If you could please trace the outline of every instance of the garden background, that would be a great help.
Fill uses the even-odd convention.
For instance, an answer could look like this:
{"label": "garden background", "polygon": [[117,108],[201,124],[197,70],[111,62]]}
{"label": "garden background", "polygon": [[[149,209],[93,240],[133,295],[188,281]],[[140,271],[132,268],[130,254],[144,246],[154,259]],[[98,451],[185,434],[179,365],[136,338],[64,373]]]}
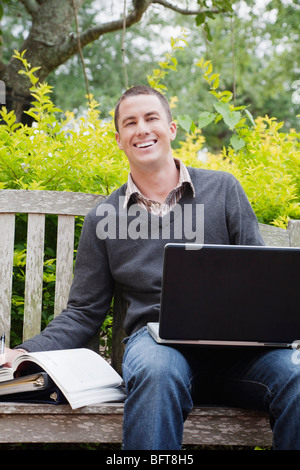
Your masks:
{"label": "garden background", "polygon": [[[0,189],[56,190],[108,194],[127,180],[128,161],[116,144],[112,117],[114,104],[127,87],[137,84],[149,84],[161,90],[170,100],[179,131],[174,147],[174,155],[188,165],[231,172],[238,178],[245,190],[259,221],[285,228],[289,219],[300,219],[300,146],[299,142],[300,86],[300,56],[299,39],[300,7],[298,1],[288,0],[235,1],[181,0],[171,2],[145,0],[101,2],[77,0],[54,1],[4,0],[0,8],[2,36],[0,68],[0,79],[5,83],[7,95],[0,112]],[[18,218],[14,263],[12,346],[18,344],[22,335],[21,329],[26,251],[23,240],[26,229],[26,219]],[[44,283],[43,328],[52,318],[55,272],[55,217],[47,219]],[[78,243],[82,222],[79,217],[76,227],[76,237]],[[111,324],[110,315],[104,327],[104,336]],[[47,16],[42,8],[47,4]]]}

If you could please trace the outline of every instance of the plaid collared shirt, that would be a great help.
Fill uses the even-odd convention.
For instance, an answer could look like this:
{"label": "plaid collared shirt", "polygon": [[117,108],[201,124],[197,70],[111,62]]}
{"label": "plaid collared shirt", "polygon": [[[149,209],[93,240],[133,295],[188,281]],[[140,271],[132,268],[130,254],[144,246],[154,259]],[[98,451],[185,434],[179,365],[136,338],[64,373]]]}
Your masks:
{"label": "plaid collared shirt", "polygon": [[163,203],[157,202],[145,197],[139,190],[135,184],[130,173],[129,173],[128,177],[127,186],[124,203],[124,207],[126,207],[130,199],[134,203],[136,203],[150,212],[155,215],[162,216],[166,215],[176,204],[182,196],[186,186],[189,185],[192,189],[194,198],[195,196],[195,190],[188,171],[185,165],[178,159],[174,159],[176,166],[179,170],[179,179],[176,187],[172,189]]}

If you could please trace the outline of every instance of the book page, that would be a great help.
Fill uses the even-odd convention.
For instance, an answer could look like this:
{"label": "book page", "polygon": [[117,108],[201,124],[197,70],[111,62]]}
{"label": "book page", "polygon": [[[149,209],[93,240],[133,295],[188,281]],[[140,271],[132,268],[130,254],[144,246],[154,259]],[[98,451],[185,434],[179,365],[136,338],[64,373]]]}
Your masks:
{"label": "book page", "polygon": [[13,370],[12,368],[4,367],[0,367],[0,382],[13,379]]}
{"label": "book page", "polygon": [[[59,388],[66,394],[78,391],[88,390],[96,387],[115,386],[122,384],[122,379],[119,375],[99,354],[87,349],[73,349],[71,350],[58,350],[46,352],[29,353],[28,355],[22,355],[22,360],[26,360],[26,357],[42,367],[51,377],[56,383]],[[17,358],[18,362],[21,358]]]}
{"label": "book page", "polygon": [[6,358],[5,353],[1,353],[0,356],[0,382],[13,379],[13,369],[4,365],[6,362]]}

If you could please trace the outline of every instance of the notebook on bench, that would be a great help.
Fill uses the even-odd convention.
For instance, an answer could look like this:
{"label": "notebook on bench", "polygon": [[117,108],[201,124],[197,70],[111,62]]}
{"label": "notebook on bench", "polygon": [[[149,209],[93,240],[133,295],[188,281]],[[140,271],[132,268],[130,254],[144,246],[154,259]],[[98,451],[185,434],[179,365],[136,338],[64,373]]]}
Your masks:
{"label": "notebook on bench", "polygon": [[300,248],[255,247],[247,246],[166,244],[165,248],[159,323],[148,323],[147,327],[149,332],[157,342],[164,343],[211,345],[286,347],[298,347],[300,343],[300,279]]}

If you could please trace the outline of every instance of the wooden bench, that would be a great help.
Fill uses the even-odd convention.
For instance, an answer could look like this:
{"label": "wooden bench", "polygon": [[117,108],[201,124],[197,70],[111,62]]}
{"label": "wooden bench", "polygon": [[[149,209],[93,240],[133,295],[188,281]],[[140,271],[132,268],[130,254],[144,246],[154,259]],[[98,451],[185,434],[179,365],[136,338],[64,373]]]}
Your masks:
{"label": "wooden bench", "polygon": [[[11,303],[15,223],[15,214],[28,213],[27,255],[24,316],[23,327],[23,341],[40,332],[41,326],[41,319],[45,218],[47,214],[58,215],[56,280],[54,316],[58,315],[66,304],[73,273],[74,243],[74,216],[85,216],[89,210],[105,197],[103,196],[77,193],[42,191],[2,190],[0,194],[0,328],[5,330],[8,339],[11,327]],[[89,406],[73,411],[69,405],[51,405],[0,403],[0,443],[121,443],[122,437],[123,404],[110,404]],[[233,408],[211,407],[194,407],[185,424],[183,445],[196,445],[271,446],[272,436],[267,416],[263,413]],[[291,221],[287,230],[261,224],[261,232],[267,245],[282,246],[300,246],[300,221]],[[114,303],[114,313],[112,359],[113,366],[120,372],[121,358],[123,354],[121,340],[123,335],[122,324],[126,307],[120,299],[117,291]]]}

